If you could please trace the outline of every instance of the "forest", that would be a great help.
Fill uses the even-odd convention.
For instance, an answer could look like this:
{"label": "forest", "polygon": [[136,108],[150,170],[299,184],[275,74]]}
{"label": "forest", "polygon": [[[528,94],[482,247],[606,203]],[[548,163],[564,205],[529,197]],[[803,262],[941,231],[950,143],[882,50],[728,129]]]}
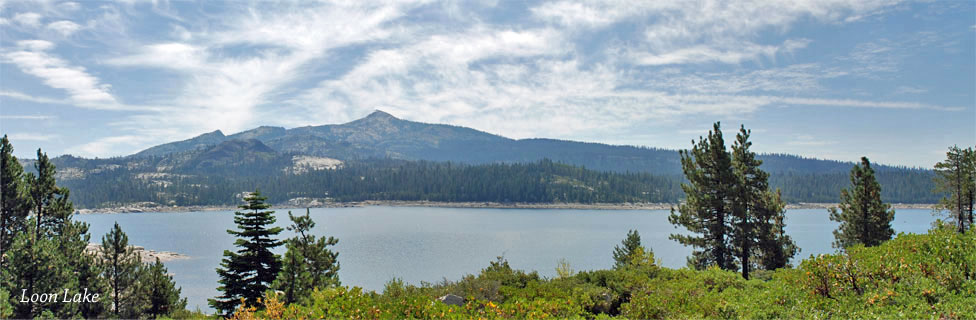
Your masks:
{"label": "forest", "polygon": [[[76,191],[72,193],[73,202],[81,208],[115,207],[137,202],[152,202],[162,205],[232,205],[240,202],[240,192],[257,189],[264,191],[271,203],[282,203],[294,198],[327,198],[333,201],[392,200],[416,201],[546,203],[617,203],[632,202],[677,203],[685,196],[679,185],[685,181],[683,176],[628,172],[622,173],[597,171],[547,160],[529,163],[506,163],[474,165],[443,162],[372,159],[346,162],[341,168],[330,170],[315,170],[300,174],[211,174],[203,175],[185,172],[168,175],[165,182],[153,182],[140,176],[144,171],[122,168],[91,173],[80,179],[60,179],[59,183]],[[790,203],[807,202],[836,202],[837,193],[846,184],[846,173],[809,174],[784,172],[771,174],[769,185],[782,190],[783,199]],[[879,170],[878,177],[883,186],[882,199],[894,203],[936,203],[942,193],[933,193],[932,170],[899,170]],[[257,173],[269,171],[254,166],[226,170]]]}

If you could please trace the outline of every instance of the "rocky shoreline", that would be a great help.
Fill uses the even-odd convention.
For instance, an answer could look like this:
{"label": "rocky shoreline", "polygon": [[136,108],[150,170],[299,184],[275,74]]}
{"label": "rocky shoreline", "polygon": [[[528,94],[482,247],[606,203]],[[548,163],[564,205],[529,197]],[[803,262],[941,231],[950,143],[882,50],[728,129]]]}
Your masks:
{"label": "rocky shoreline", "polygon": [[[129,246],[136,253],[140,256],[143,263],[153,263],[157,257],[162,262],[177,260],[188,259],[189,257],[180,253],[165,251],[147,250],[143,247],[139,246]],[[90,253],[97,254],[102,251],[102,246],[98,243],[88,243],[85,250]]]}
{"label": "rocky shoreline", "polygon": [[[474,208],[525,209],[572,209],[595,210],[668,210],[677,205],[668,203],[596,203],[592,204],[574,203],[509,203],[487,202],[449,202],[369,200],[358,202],[325,202],[313,201],[302,203],[291,202],[273,205],[273,210],[301,209],[306,208],[335,208],[377,206],[410,207]],[[208,211],[234,211],[239,209],[235,206],[165,206],[152,203],[137,203],[119,207],[92,209],[81,209],[76,211],[77,214],[137,213],[150,212],[185,212]],[[836,207],[838,203],[797,203],[787,205],[786,209],[824,209]],[[891,204],[893,209],[933,209],[935,204],[902,204]]]}

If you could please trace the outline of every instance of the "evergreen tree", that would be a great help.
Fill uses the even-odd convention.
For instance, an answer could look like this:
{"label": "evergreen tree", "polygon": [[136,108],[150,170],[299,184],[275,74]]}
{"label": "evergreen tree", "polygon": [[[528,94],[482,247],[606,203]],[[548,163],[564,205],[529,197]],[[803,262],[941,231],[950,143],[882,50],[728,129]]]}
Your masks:
{"label": "evergreen tree", "polygon": [[641,247],[641,241],[640,236],[637,230],[630,230],[627,234],[626,238],[622,241],[621,246],[615,246],[613,254],[613,258],[615,262],[614,267],[619,269],[628,265],[634,260],[634,256],[639,248]]}
{"label": "evergreen tree", "polygon": [[[91,274],[80,272],[85,267],[77,265],[84,255],[84,249],[81,243],[87,244],[87,224],[72,222],[73,205],[68,199],[68,190],[57,186],[54,179],[55,168],[45,153],[38,149],[38,160],[35,164],[38,175],[28,173],[22,180],[27,198],[19,203],[24,204],[35,214],[23,223],[23,230],[14,237],[14,242],[10,244],[10,251],[5,253],[8,257],[8,264],[4,270],[3,282],[13,288],[20,288],[28,293],[46,293],[77,289],[80,280],[88,281],[92,278],[79,279],[79,275],[86,277]],[[79,305],[62,303],[17,303],[15,314],[19,317],[33,317],[46,315],[63,318],[75,317],[79,315]],[[4,149],[12,150],[8,142]],[[11,162],[14,158],[10,156],[6,159]],[[14,171],[14,165],[10,164],[10,168]]]}
{"label": "evergreen tree", "polygon": [[731,231],[727,222],[730,217],[729,206],[731,187],[735,177],[732,168],[730,155],[726,150],[718,121],[705,139],[700,138],[691,150],[681,150],[680,154],[683,171],[689,183],[682,183],[681,187],[686,196],[685,203],[679,205],[676,211],[673,207],[668,220],[673,224],[682,226],[695,235],[672,234],[669,238],[675,240],[684,245],[696,248],[689,259],[689,265],[701,269],[714,265],[727,270],[736,269],[728,237]]}
{"label": "evergreen tree", "polygon": [[833,232],[835,237],[834,247],[845,248],[859,244],[867,246],[875,246],[891,238],[894,232],[891,226],[895,211],[881,201],[881,188],[875,177],[869,161],[866,157],[861,157],[861,164],[853,166],[850,175],[851,187],[841,191],[841,201],[839,208],[830,208],[830,220],[840,222],[838,229]]}
{"label": "evergreen tree", "polygon": [[13,147],[5,134],[0,141],[0,270],[6,266],[5,252],[11,247],[15,235],[24,228],[24,223],[30,210],[29,199],[25,195],[25,187],[23,183],[23,169],[16,157],[13,156]]}
{"label": "evergreen tree", "polygon": [[328,248],[337,244],[339,240],[333,237],[316,237],[310,233],[316,224],[311,218],[308,208],[305,215],[295,216],[288,212],[292,225],[287,228],[299,235],[286,241],[287,250],[284,261],[284,266],[275,287],[285,292],[286,301],[294,301],[308,295],[306,294],[314,288],[323,288],[341,285],[338,277],[339,263],[337,259],[338,253]]}
{"label": "evergreen tree", "polygon": [[163,316],[171,314],[172,312],[185,309],[187,302],[186,298],[180,299],[181,288],[177,288],[175,283],[165,267],[157,257],[155,263],[143,266],[140,275],[140,287],[144,289],[142,293],[146,300],[146,304],[143,313],[153,319]]}
{"label": "evergreen tree", "polygon": [[[63,303],[49,302],[45,303],[37,302],[29,302],[23,303],[18,300],[22,294],[62,292],[65,284],[70,282],[70,268],[59,255],[58,244],[54,238],[48,237],[35,238],[37,225],[35,216],[30,216],[26,222],[26,231],[17,234],[8,253],[8,267],[4,271],[8,272],[3,287],[20,289],[11,293],[11,303],[14,308],[13,318],[24,319],[30,319],[41,316],[44,311],[48,311],[53,317],[60,309],[65,307]],[[71,316],[60,316],[64,319]]]}
{"label": "evergreen tree", "polygon": [[976,189],[976,168],[974,152],[972,148],[962,149],[957,146],[952,146],[946,154],[946,160],[940,162],[935,165],[936,176],[934,180],[935,184],[934,192],[948,194],[940,200],[937,208],[946,210],[950,212],[950,217],[955,221],[958,232],[963,233],[967,228],[971,228],[974,202],[974,193]]}
{"label": "evergreen tree", "polygon": [[260,191],[256,191],[243,199],[248,203],[239,207],[245,211],[235,212],[235,221],[239,230],[227,230],[228,234],[238,237],[234,245],[240,248],[237,252],[225,251],[221,266],[217,271],[220,277],[218,290],[224,293],[220,296],[209,300],[209,304],[216,309],[230,315],[240,303],[242,297],[248,306],[260,306],[258,300],[275,280],[282,267],[279,255],[271,253],[271,249],[281,245],[282,241],[272,238],[283,230],[279,227],[269,227],[275,222],[274,211],[262,211],[271,207],[264,201],[268,198],[260,196]]}
{"label": "evergreen tree", "polygon": [[112,300],[112,310],[115,317],[130,318],[137,317],[141,311],[139,300],[143,298],[139,293],[139,273],[141,265],[141,258],[128,243],[128,237],[116,222],[112,228],[102,239],[101,261],[103,265],[104,276],[110,289],[110,296]]}
{"label": "evergreen tree", "polygon": [[758,265],[766,270],[773,270],[788,266],[790,259],[798,253],[799,249],[790,236],[785,233],[785,204],[782,200],[779,190],[775,193],[768,191],[764,192],[762,197],[756,207],[755,212],[758,223],[756,227],[756,232],[758,236],[757,250],[756,254],[759,258]]}
{"label": "evergreen tree", "polygon": [[761,220],[758,214],[760,210],[758,204],[762,203],[762,197],[768,190],[768,180],[769,174],[759,168],[762,162],[756,158],[756,154],[748,149],[753,145],[748,139],[751,133],[742,126],[732,147],[732,166],[735,179],[731,187],[730,200],[732,220],[732,232],[730,237],[733,249],[738,258],[742,275],[745,279],[749,278],[750,269],[753,263],[750,259],[758,245],[758,234],[756,230],[757,225],[769,223],[765,220]]}

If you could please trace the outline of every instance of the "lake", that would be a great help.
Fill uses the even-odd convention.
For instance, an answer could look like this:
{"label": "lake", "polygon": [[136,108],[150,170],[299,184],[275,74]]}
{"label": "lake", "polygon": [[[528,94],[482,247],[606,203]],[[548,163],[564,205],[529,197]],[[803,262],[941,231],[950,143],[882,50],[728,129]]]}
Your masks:
{"label": "lake", "polygon": [[[575,271],[612,268],[612,249],[624,239],[628,230],[637,228],[645,246],[650,247],[665,267],[682,268],[691,250],[668,239],[668,235],[678,231],[667,220],[667,210],[489,209],[370,206],[350,208],[317,208],[310,211],[316,224],[313,234],[335,236],[340,240],[335,248],[339,253],[341,283],[380,291],[388,280],[398,277],[411,284],[419,285],[421,281],[434,282],[444,279],[456,280],[467,274],[477,273],[498,256],[504,256],[514,268],[539,271],[540,275],[552,277],[559,259],[566,259]],[[235,228],[232,211],[208,211],[204,212],[107,214],[75,215],[75,219],[91,223],[92,242],[99,242],[116,221],[128,235],[130,244],[153,250],[178,252],[191,258],[165,263],[189,303],[187,308],[209,310],[206,299],[216,296],[217,276],[215,271],[225,250],[233,249],[234,238],[224,231]],[[836,223],[829,221],[827,209],[799,209],[787,211],[787,231],[802,250],[793,262],[817,254],[834,252],[831,244]],[[930,210],[918,209],[897,209],[893,226],[896,232],[925,233],[935,219]],[[286,210],[276,209],[277,225],[283,227],[290,224]],[[280,238],[293,237],[292,233],[285,229]],[[283,253],[284,245],[276,251]],[[305,211],[292,209],[297,214]]]}

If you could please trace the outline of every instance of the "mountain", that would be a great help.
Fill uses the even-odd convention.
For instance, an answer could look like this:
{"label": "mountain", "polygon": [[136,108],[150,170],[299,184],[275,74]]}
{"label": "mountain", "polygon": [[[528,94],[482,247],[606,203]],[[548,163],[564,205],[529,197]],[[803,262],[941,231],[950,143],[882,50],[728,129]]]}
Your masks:
{"label": "mountain", "polygon": [[[610,201],[678,202],[683,197],[679,186],[683,179],[678,152],[673,150],[546,139],[512,139],[463,127],[407,121],[378,110],[364,118],[342,124],[304,127],[289,129],[265,126],[229,135],[218,130],[189,139],[152,147],[130,156],[105,159],[90,159],[68,156],[53,158],[59,184],[71,188],[73,201],[80,207],[103,207],[145,202],[167,205],[235,204],[242,192],[262,189],[276,202],[343,200],[519,201],[538,202],[567,201],[587,202]],[[770,186],[782,190],[783,198],[790,202],[836,202],[841,189],[849,186],[848,174],[853,163],[805,158],[782,154],[761,155],[764,169],[771,173]],[[876,165],[884,201],[906,203],[935,203],[942,195],[932,193],[934,171]],[[33,160],[22,159],[26,170],[33,171]]]}
{"label": "mountain", "polygon": [[[665,175],[681,175],[679,154],[674,150],[547,139],[512,139],[464,127],[440,124],[429,124],[400,119],[382,111],[375,111],[367,117],[343,124],[300,127],[291,129],[264,126],[227,136],[218,131],[204,134],[191,139],[159,145],[136,153],[132,157],[159,156],[204,148],[230,140],[255,139],[279,153],[333,158],[343,160],[382,158],[409,160],[447,161],[469,164],[532,162],[547,159],[600,171],[629,172],[646,172]],[[764,162],[763,168],[771,172],[815,173],[848,172],[854,163],[806,158],[782,154],[768,154],[759,156]],[[879,166],[880,171],[893,167]]]}

